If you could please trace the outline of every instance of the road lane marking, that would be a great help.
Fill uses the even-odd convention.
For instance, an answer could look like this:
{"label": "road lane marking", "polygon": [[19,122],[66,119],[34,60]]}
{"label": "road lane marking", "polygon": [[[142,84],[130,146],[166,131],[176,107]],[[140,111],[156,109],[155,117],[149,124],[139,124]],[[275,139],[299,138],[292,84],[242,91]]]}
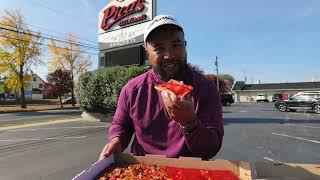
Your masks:
{"label": "road lane marking", "polygon": [[243,111],[240,111],[238,112],[245,113],[249,111],[241,110]]}
{"label": "road lane marking", "polygon": [[80,126],[82,127],[78,126],[80,127],[62,127],[46,128],[38,128],[34,129],[36,128],[28,129],[20,129],[6,130],[9,132],[27,131],[31,131],[44,130],[50,130],[65,129],[79,129],[94,128],[101,128],[99,127],[103,128],[102,127],[106,128],[108,126]]}
{"label": "road lane marking", "polygon": [[62,123],[78,121],[83,121],[82,118],[76,118],[74,119],[60,120],[45,122],[33,123],[29,124],[17,125],[12,125],[5,127],[0,127],[0,131],[5,130],[9,130],[13,129],[24,128],[36,126],[48,125]]}
{"label": "road lane marking", "polygon": [[264,159],[272,162],[279,163],[283,163],[280,161],[274,160],[268,157],[264,157]]}
{"label": "road lane marking", "polygon": [[79,139],[88,137],[86,136],[70,136],[72,137],[68,137],[56,138],[45,138],[43,139],[50,140],[58,140],[73,139]]}
{"label": "road lane marking", "polygon": [[291,124],[287,124],[290,126],[295,126],[300,127],[311,128],[320,129],[320,127],[316,126],[311,126],[299,125]]}
{"label": "road lane marking", "polygon": [[35,138],[31,139],[0,139],[0,142],[5,142],[20,141],[34,141],[41,140],[41,138]]}
{"label": "road lane marking", "polygon": [[58,138],[60,137],[54,138],[38,138],[22,139],[0,139],[0,142],[8,142],[23,141],[31,141],[46,140],[58,140],[73,139],[80,139],[88,137],[86,136],[72,136],[68,137],[62,137]]}
{"label": "road lane marking", "polygon": [[285,134],[273,133],[271,134],[276,135],[286,137],[297,139],[306,141],[315,143],[320,144],[320,141],[312,140],[299,137],[287,135]]}

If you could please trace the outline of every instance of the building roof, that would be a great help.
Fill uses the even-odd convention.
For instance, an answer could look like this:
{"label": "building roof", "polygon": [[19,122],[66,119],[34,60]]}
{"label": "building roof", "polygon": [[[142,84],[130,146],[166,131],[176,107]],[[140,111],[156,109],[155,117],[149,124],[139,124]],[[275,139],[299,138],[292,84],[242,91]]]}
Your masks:
{"label": "building roof", "polygon": [[242,81],[237,81],[234,85],[232,89],[233,91],[246,90],[271,90],[276,89],[274,90],[289,89],[320,89],[320,82],[305,82],[287,83],[277,83],[259,84],[246,84]]}
{"label": "building roof", "polygon": [[43,80],[40,76],[35,73],[32,72],[32,76],[36,76],[38,78],[45,84],[47,82]]}

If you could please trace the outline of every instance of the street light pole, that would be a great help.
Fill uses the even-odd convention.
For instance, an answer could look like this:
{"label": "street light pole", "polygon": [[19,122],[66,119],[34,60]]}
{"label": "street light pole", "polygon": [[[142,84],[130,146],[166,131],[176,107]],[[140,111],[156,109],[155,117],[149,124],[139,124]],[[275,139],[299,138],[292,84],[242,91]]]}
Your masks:
{"label": "street light pole", "polygon": [[216,82],[217,86],[218,92],[219,90],[219,81],[218,77],[219,73],[218,68],[218,58],[217,55],[215,60],[216,72],[216,78],[217,84]]}

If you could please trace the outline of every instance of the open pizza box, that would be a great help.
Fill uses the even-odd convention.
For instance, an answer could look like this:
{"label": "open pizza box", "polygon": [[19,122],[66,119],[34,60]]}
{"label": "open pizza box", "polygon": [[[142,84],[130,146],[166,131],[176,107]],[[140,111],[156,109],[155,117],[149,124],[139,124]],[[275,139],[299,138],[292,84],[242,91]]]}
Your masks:
{"label": "open pizza box", "polygon": [[207,161],[203,161],[199,158],[184,157],[176,158],[166,158],[165,156],[157,155],[135,156],[129,154],[123,153],[119,153],[121,154],[111,155],[109,158],[99,161],[91,166],[88,170],[82,172],[76,176],[73,180],[93,180],[99,178],[103,173],[111,164],[115,163],[117,166],[134,164],[141,163],[152,165],[167,166],[185,168],[189,168],[211,170],[227,170],[232,172],[236,175],[242,180],[251,180],[251,173],[250,164],[246,162],[242,162],[223,160]]}

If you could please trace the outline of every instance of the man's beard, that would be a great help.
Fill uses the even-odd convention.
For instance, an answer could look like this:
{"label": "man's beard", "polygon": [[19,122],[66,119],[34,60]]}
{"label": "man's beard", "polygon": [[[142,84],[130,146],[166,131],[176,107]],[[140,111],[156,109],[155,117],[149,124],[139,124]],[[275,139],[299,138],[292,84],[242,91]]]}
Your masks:
{"label": "man's beard", "polygon": [[184,62],[179,61],[161,62],[160,62],[158,66],[153,66],[153,71],[154,69],[155,73],[159,75],[161,79],[165,81],[169,81],[171,79],[180,80],[178,81],[183,81],[184,79],[186,68],[187,67],[186,58]]}

